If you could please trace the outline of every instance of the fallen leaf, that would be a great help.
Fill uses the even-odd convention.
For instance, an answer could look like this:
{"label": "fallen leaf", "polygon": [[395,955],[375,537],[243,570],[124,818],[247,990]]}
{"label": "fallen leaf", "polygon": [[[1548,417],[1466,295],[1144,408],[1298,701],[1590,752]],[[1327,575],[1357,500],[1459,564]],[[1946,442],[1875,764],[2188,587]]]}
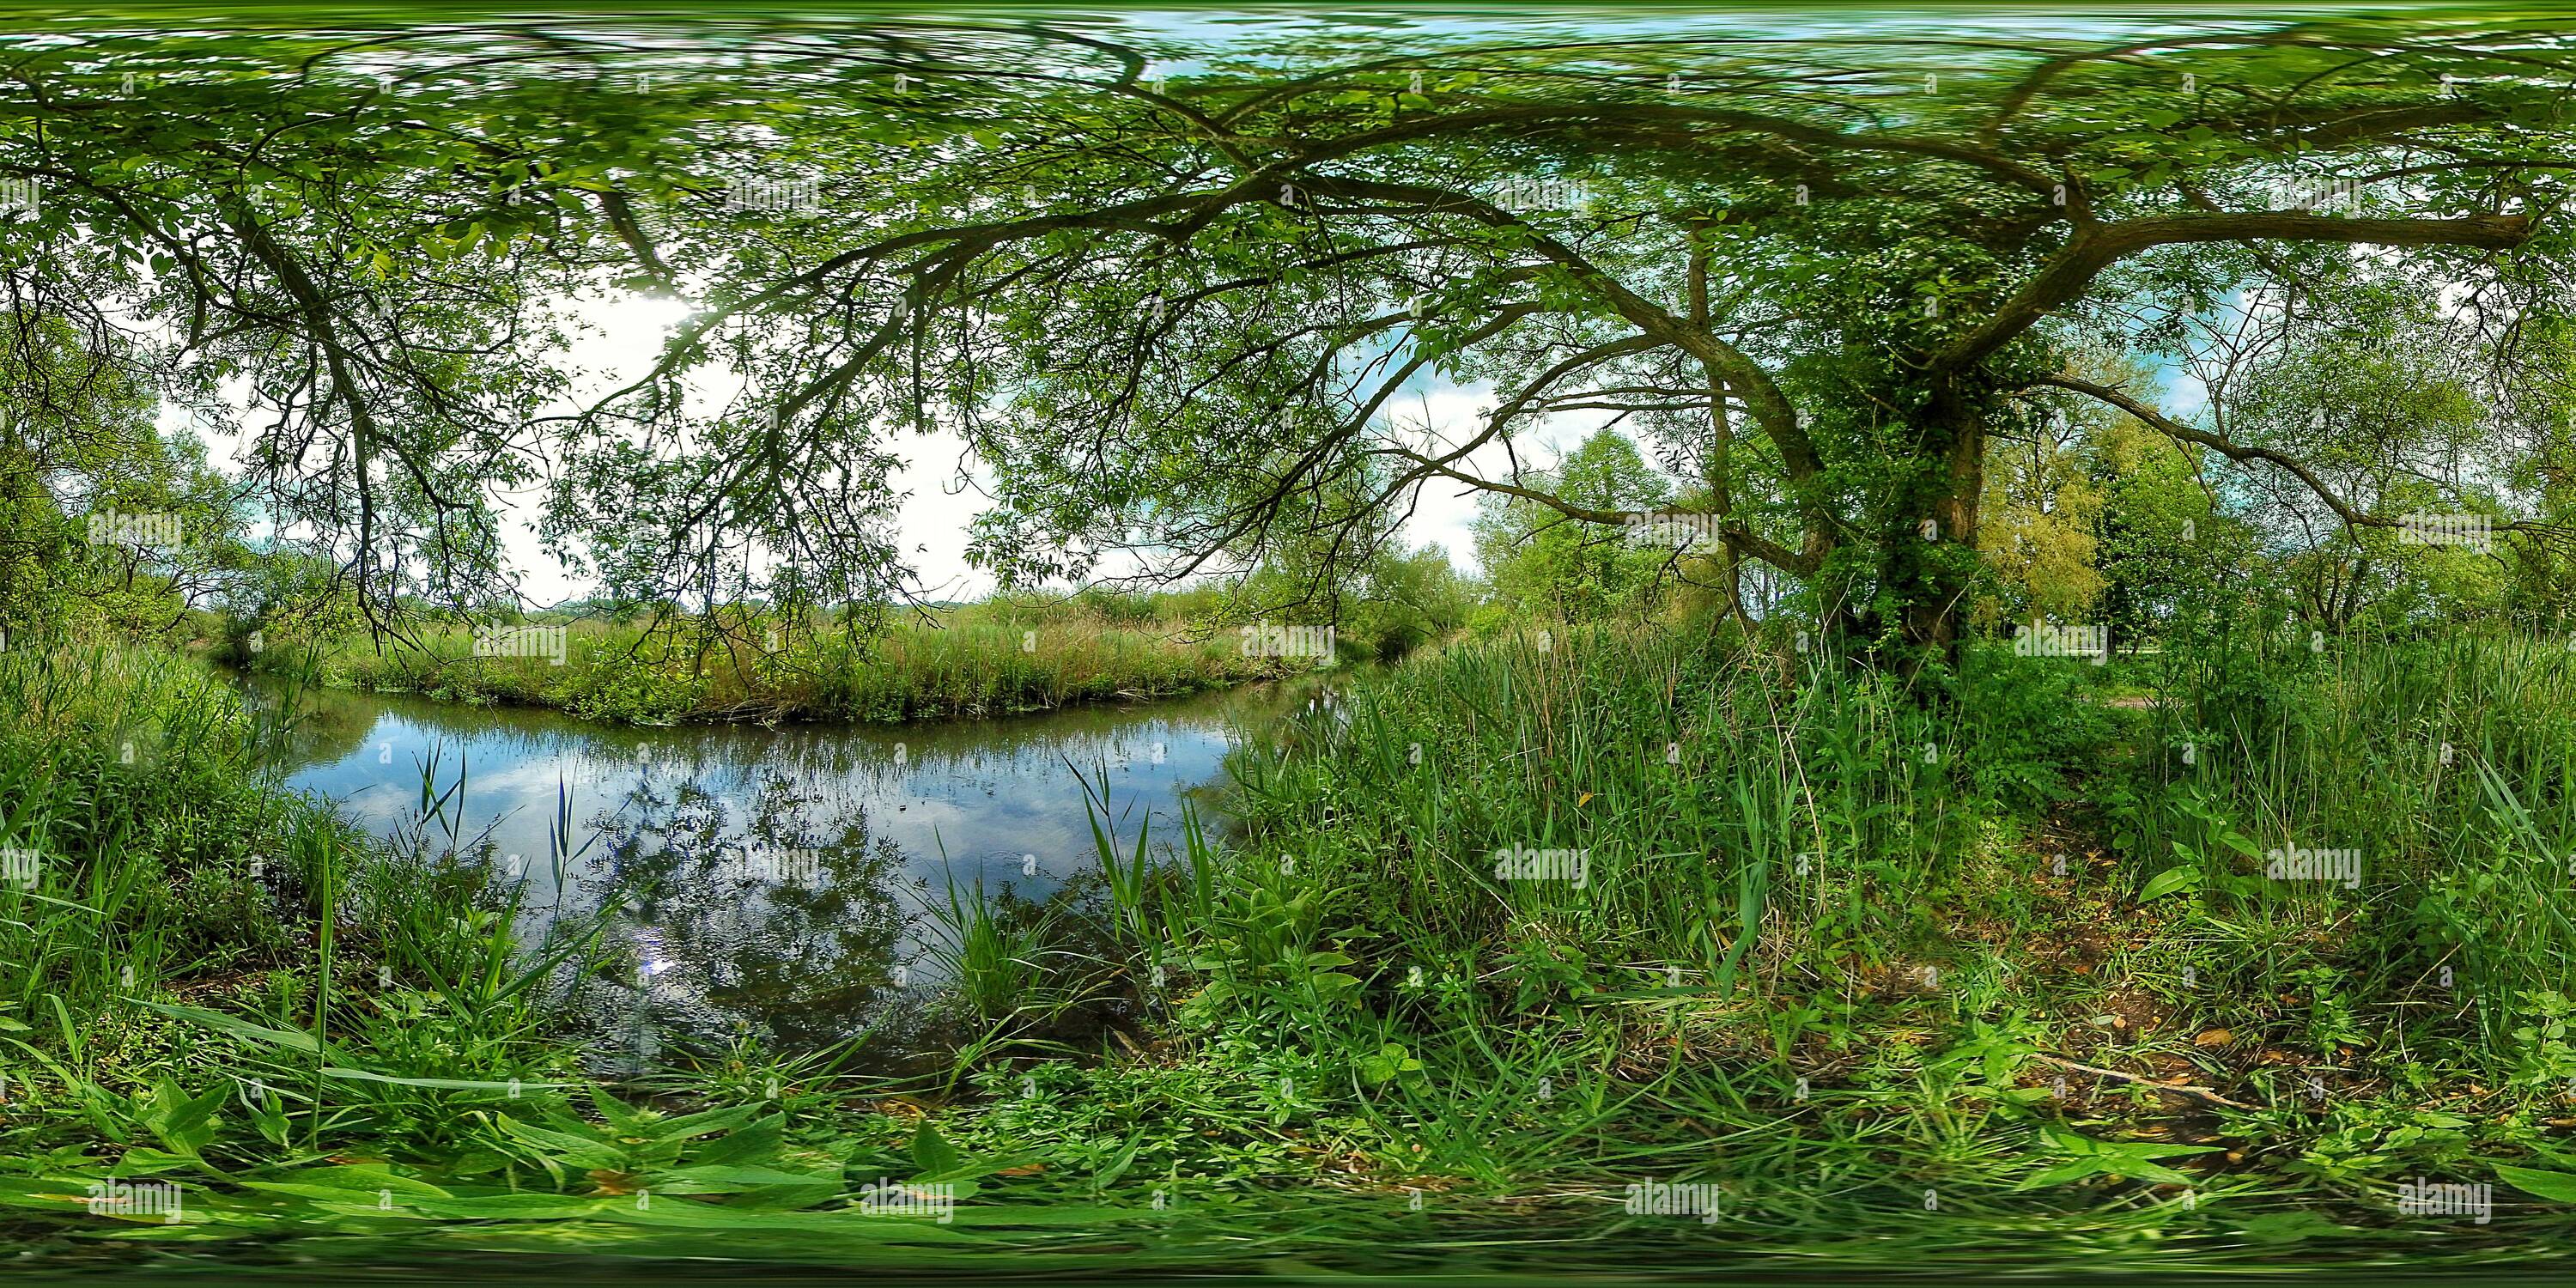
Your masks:
{"label": "fallen leaf", "polygon": [[2215,1028],[2201,1032],[2194,1038],[2195,1045],[2201,1047],[2211,1047],[2224,1045],[2232,1041],[2233,1036],[2230,1030],[2222,1028]]}

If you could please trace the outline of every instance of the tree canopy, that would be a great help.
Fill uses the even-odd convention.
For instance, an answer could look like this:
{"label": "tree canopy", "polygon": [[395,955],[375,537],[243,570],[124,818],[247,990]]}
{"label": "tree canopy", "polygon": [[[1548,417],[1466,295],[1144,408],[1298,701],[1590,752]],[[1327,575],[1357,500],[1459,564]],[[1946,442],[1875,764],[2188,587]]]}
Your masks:
{"label": "tree canopy", "polygon": [[[2398,526],[2336,436],[2185,415],[2069,366],[2087,346],[2175,361],[2212,327],[2313,328],[2316,301],[2401,297],[2471,362],[2487,454],[2427,475],[2406,504],[2503,509],[2499,531],[2542,550],[2564,535],[2528,466],[2563,432],[2543,385],[2564,375],[2569,39],[2541,19],[2097,21],[2049,28],[1851,22],[1829,37],[1712,19],[1555,30],[1540,22],[1252,25],[1233,35],[1014,20],[708,24],[680,31],[580,20],[373,32],[21,38],[12,46],[0,115],[0,178],[34,185],[36,209],[0,226],[11,305],[131,348],[187,406],[248,438],[266,501],[381,605],[406,592],[471,606],[510,589],[496,529],[512,489],[542,492],[547,536],[623,595],[869,599],[901,581],[890,478],[913,434],[953,435],[994,504],[975,526],[976,557],[1011,579],[1090,574],[1116,555],[1168,573],[1253,565],[1288,547],[1363,563],[1427,488],[1477,490],[1605,528],[1634,514],[1556,490],[1515,439],[1550,414],[1606,415],[1715,515],[1728,566],[1757,560],[1797,580],[1828,627],[1935,651],[1952,643],[1978,577],[1991,446],[2091,402],[2118,409],[2189,453],[2261,473],[2352,530]],[[696,306],[652,372],[622,389],[587,391],[560,357],[574,301],[623,290],[668,292]],[[1411,400],[1434,380],[1491,390],[1463,430]]]}

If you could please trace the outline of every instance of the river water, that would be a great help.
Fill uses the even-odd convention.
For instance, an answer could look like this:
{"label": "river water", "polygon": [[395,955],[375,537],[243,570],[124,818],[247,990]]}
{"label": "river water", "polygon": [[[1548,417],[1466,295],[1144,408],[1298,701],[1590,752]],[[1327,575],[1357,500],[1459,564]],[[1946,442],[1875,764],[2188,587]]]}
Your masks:
{"label": "river water", "polygon": [[550,711],[461,705],[408,697],[319,690],[304,694],[286,765],[289,785],[334,800],[350,818],[382,838],[425,837],[428,853],[495,865],[523,885],[521,933],[531,946],[610,907],[604,942],[619,961],[614,988],[590,988],[585,1006],[602,1040],[641,1064],[677,1031],[708,1039],[748,1033],[779,1049],[807,1049],[851,1036],[935,993],[951,883],[966,899],[1043,901],[1099,868],[1084,785],[1107,792],[1107,827],[1126,845],[1150,822],[1154,840],[1177,839],[1183,800],[1221,819],[1226,756],[1285,710],[1314,700],[1310,685],[1268,684],[1132,706],[1095,706],[998,719],[895,726],[728,726],[639,729],[588,724]]}

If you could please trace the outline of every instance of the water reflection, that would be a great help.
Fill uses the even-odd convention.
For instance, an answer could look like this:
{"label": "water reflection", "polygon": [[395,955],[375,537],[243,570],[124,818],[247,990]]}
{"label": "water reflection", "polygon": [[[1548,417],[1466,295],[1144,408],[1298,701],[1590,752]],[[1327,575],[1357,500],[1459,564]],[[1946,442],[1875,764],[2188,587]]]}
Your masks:
{"label": "water reflection", "polygon": [[937,987],[925,912],[945,900],[949,881],[1011,899],[1043,900],[1096,865],[1078,774],[1107,774],[1116,831],[1130,838],[1149,818],[1158,836],[1173,836],[1184,796],[1211,807],[1225,757],[1244,733],[1312,697],[1294,686],[1268,685],[1128,708],[1096,707],[994,721],[881,728],[846,727],[626,729],[588,725],[550,712],[463,706],[405,697],[329,692],[309,693],[285,758],[289,785],[336,799],[360,825],[389,838],[417,825],[424,771],[444,790],[462,774],[451,827],[463,839],[488,834],[490,860],[525,881],[526,933],[533,943],[553,924],[613,907],[620,968],[586,984],[581,1007],[618,1063],[648,1061],[667,1041],[752,1033],[779,1049],[809,1048],[853,1035]]}

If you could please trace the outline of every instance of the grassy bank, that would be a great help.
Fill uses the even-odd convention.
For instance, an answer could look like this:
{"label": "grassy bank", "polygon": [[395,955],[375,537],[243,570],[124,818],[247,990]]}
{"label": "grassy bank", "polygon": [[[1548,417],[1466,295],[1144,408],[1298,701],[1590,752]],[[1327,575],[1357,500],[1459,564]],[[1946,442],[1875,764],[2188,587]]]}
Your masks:
{"label": "grassy bank", "polygon": [[587,719],[638,724],[723,720],[897,722],[1026,712],[1085,702],[1151,699],[1277,677],[1311,668],[1312,661],[1248,656],[1239,632],[1197,633],[1183,617],[1126,609],[1116,601],[1076,600],[1059,603],[1001,599],[896,619],[880,636],[849,635],[834,627],[786,629],[757,615],[729,616],[712,630],[649,630],[646,624],[536,617],[517,627],[484,628],[480,653],[474,629],[427,624],[381,641],[353,631],[313,638],[285,630],[263,631],[255,651],[245,639],[230,650],[255,669],[287,672],[312,667],[320,684],[378,692],[419,694],[444,700],[557,708]]}
{"label": "grassy bank", "polygon": [[[853,1076],[842,1052],[687,1051],[640,1080],[586,1065],[564,1022],[565,982],[633,976],[578,926],[547,946],[517,942],[509,892],[451,858],[433,779],[412,843],[362,844],[331,816],[277,795],[258,767],[259,720],[189,666],[144,654],[0,655],[8,842],[46,854],[31,888],[0,891],[9,1099],[0,1142],[0,1226],[46,1257],[130,1264],[170,1240],[371,1259],[481,1252],[743,1257],[856,1266],[1120,1274],[1226,1266],[1563,1270],[1970,1265],[2409,1267],[2512,1253],[2555,1264],[2576,1232],[2567,921],[2576,826],[2576,665],[2561,651],[2510,640],[2285,650],[2259,640],[2170,649],[2152,661],[2153,705],[2112,706],[2108,677],[2078,663],[1977,652],[1956,704],[1919,703],[1888,679],[1669,632],[1600,631],[1461,647],[1364,677],[1238,757],[1238,832],[1100,836],[1101,874],[1043,909],[952,910],[945,958],[976,1039],[927,1079]],[[178,1184],[185,1220],[90,1214],[82,1197],[111,1177]],[[2401,1183],[2493,1184],[2492,1223],[2398,1214]],[[1709,1184],[1713,1214],[1631,1214],[1630,1186]],[[955,1202],[947,1223],[870,1210],[889,1177]],[[2290,850],[2357,854],[2351,883],[2265,869]]]}
{"label": "grassy bank", "polygon": [[830,1055],[775,1061],[748,1045],[639,1082],[593,1066],[568,1012],[578,989],[636,979],[635,962],[601,947],[600,920],[562,926],[544,943],[523,938],[514,889],[495,881],[483,845],[455,833],[447,786],[427,775],[415,827],[385,844],[360,836],[331,811],[281,791],[265,766],[273,719],[195,662],[145,651],[0,652],[0,837],[12,862],[0,891],[0,1220],[15,1270],[179,1268],[193,1251],[219,1245],[251,1268],[280,1235],[299,1236],[286,1262],[302,1266],[506,1249],[521,1252],[739,1253],[746,1231],[782,1237],[797,1256],[851,1264],[932,1265],[1012,1242],[966,1221],[858,1220],[855,1189],[882,1177],[917,1178],[969,1196],[976,1178],[1017,1163],[957,1152],[909,1101],[872,1101],[890,1085],[830,1077]]}
{"label": "grassy bank", "polygon": [[[1252,820],[1235,853],[1112,881],[1145,996],[1163,1001],[1189,1103],[1234,1099],[1230,1116],[1321,1179],[1390,1196],[1583,1195],[1614,1221],[1630,1185],[1706,1181],[1724,1195],[1715,1243],[1783,1255],[2039,1258],[2153,1245],[2164,1258],[2437,1259],[2477,1241],[2563,1250],[2576,1194],[2569,948],[2576,658],[2533,642],[2349,643],[2325,654],[2251,641],[2176,648],[2155,662],[2159,702],[2142,711],[2109,704],[2106,677],[2078,663],[1978,653],[1957,705],[1918,705],[1880,678],[1820,670],[1791,654],[1746,657],[1670,635],[1605,634],[1449,654],[1364,683],[1242,765]],[[1070,1079],[1077,1112],[1001,1110],[1000,1136],[1075,1138],[1124,1070]],[[2492,1185],[2494,1225],[2406,1214],[2404,1184]]]}

